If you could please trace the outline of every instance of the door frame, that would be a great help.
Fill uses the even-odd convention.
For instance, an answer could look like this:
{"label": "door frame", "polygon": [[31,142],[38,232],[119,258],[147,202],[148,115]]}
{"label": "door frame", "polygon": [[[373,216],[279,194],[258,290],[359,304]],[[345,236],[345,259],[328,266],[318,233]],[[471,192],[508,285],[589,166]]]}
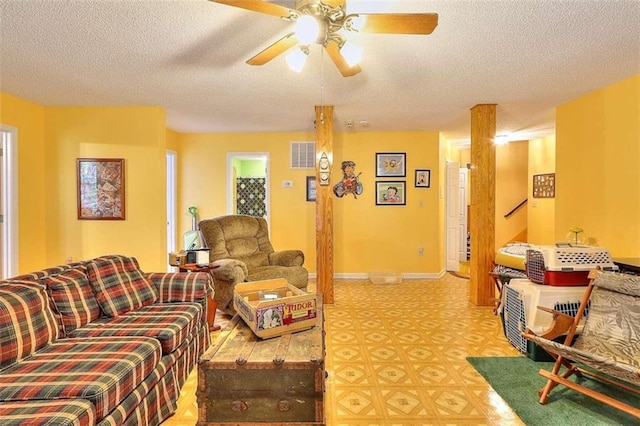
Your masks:
{"label": "door frame", "polygon": [[18,274],[19,255],[18,236],[18,161],[17,157],[18,139],[18,129],[13,127],[0,124],[1,142],[3,153],[0,159],[2,162],[1,173],[2,188],[0,188],[0,197],[2,197],[1,213],[3,217],[2,223],[0,223],[1,229],[2,273],[2,278],[12,277]]}
{"label": "door frame", "polygon": [[227,197],[226,204],[226,210],[227,214],[233,214],[234,212],[233,204],[235,184],[234,184],[233,161],[237,159],[246,160],[261,160],[265,161],[265,184],[266,192],[265,196],[266,218],[267,224],[270,224],[270,160],[268,152],[229,152],[227,155],[227,164],[226,193]]}
{"label": "door frame", "polygon": [[[170,253],[177,251],[177,175],[177,153],[172,150],[166,150],[166,182],[167,234],[167,252]],[[172,267],[168,265],[168,271],[173,271]]]}

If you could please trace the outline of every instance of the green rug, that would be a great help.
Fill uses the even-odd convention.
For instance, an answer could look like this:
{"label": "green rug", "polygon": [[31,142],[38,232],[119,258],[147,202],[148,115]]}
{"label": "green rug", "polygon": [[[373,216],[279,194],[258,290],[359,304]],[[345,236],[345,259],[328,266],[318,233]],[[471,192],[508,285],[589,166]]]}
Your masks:
{"label": "green rug", "polygon": [[[517,414],[525,424],[532,426],[561,425],[591,426],[596,425],[639,425],[640,421],[636,418],[562,386],[556,387],[550,394],[548,404],[542,405],[538,402],[538,390],[544,386],[546,379],[539,375],[538,371],[542,368],[550,370],[553,362],[537,362],[525,357],[468,357],[467,361],[478,371]],[[581,384],[624,401],[633,406],[640,407],[639,398],[631,393],[622,391],[615,387],[590,379],[581,379]]]}

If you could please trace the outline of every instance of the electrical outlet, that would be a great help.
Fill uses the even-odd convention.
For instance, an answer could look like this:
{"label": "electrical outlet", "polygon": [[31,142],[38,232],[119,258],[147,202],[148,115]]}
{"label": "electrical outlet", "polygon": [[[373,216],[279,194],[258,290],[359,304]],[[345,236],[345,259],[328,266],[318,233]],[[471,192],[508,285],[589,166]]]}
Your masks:
{"label": "electrical outlet", "polygon": [[417,252],[419,257],[420,256],[424,256],[424,248],[422,247],[418,247]]}

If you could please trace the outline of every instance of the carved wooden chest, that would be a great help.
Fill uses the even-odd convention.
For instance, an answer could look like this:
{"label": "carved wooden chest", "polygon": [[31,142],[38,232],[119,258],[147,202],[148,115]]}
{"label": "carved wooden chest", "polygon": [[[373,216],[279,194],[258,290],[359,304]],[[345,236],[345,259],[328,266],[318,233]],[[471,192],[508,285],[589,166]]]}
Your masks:
{"label": "carved wooden chest", "polygon": [[263,340],[257,337],[237,314],[221,333],[215,344],[204,353],[199,362],[197,398],[198,406],[198,425],[236,425],[262,423],[273,424],[324,425],[324,386],[325,382],[323,317],[321,301],[317,300],[317,326],[308,330],[285,334],[279,337]]}

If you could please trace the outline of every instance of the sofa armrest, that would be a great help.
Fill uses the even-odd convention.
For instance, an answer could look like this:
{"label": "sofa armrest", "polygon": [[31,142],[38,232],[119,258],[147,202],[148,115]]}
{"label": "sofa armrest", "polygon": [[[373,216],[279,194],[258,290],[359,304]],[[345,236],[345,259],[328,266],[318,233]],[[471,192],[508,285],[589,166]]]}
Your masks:
{"label": "sofa armrest", "polygon": [[269,264],[277,266],[302,266],[304,263],[304,253],[300,250],[285,250],[273,252],[269,256]]}
{"label": "sofa armrest", "polygon": [[158,290],[159,298],[158,302],[201,302],[206,300],[207,296],[213,292],[213,281],[210,275],[205,272],[181,272],[177,273],[167,272],[163,273],[155,272],[146,274],[146,277],[151,280]]}
{"label": "sofa armrest", "polygon": [[246,264],[240,260],[232,259],[220,259],[211,263],[211,272],[215,279],[234,283],[237,282],[244,282],[248,274],[248,270]]}

